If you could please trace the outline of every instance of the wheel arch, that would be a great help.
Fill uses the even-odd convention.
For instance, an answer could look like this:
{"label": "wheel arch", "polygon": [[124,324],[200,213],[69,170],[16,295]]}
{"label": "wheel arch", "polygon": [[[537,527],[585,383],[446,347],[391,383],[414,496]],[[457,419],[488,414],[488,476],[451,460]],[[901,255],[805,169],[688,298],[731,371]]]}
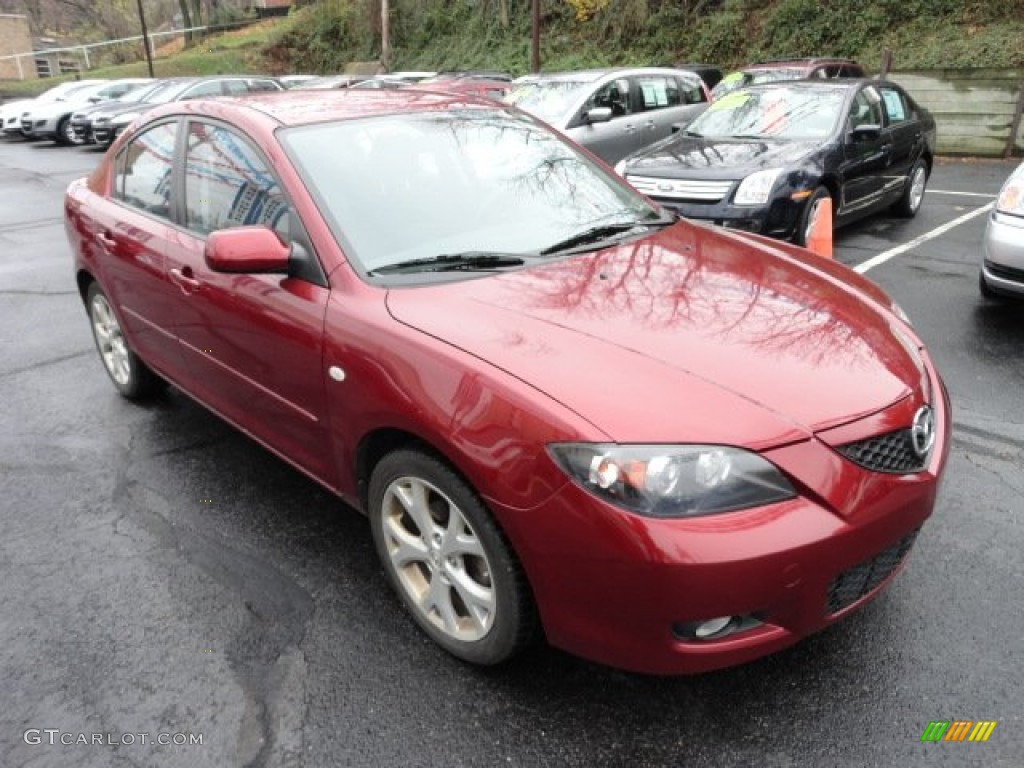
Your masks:
{"label": "wheel arch", "polygon": [[93,282],[97,282],[95,277],[86,269],[79,269],[76,274],[76,280],[81,300],[82,298],[83,306],[86,302],[89,289]]}

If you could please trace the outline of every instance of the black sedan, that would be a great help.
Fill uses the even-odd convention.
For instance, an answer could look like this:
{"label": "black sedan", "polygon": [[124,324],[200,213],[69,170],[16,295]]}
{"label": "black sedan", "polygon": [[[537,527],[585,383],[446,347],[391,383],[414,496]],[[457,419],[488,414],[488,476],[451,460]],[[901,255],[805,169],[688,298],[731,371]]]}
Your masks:
{"label": "black sedan", "polygon": [[816,206],[831,196],[836,227],[886,207],[902,217],[913,217],[921,206],[934,155],[936,134],[934,118],[898,86],[888,81],[861,80],[801,81],[750,87],[732,92],[718,101],[680,132],[621,161],[615,168],[638,190],[685,217],[710,221],[724,226],[805,243]]}

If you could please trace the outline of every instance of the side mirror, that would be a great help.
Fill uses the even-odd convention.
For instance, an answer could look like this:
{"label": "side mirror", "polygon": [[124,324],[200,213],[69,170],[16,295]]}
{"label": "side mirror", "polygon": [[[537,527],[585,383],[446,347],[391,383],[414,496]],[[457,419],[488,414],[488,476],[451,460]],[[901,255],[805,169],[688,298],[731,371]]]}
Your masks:
{"label": "side mirror", "polygon": [[204,255],[207,264],[213,271],[229,273],[254,273],[287,272],[289,267],[290,248],[282,242],[274,231],[264,226],[245,226],[216,231],[209,234],[206,243]]}
{"label": "side mirror", "polygon": [[879,138],[881,130],[881,126],[876,124],[866,124],[858,126],[851,130],[850,135],[851,139],[855,142],[867,140],[874,140]]}
{"label": "side mirror", "polygon": [[589,110],[585,115],[586,122],[592,124],[609,122],[612,117],[612,109],[609,107],[596,107]]}

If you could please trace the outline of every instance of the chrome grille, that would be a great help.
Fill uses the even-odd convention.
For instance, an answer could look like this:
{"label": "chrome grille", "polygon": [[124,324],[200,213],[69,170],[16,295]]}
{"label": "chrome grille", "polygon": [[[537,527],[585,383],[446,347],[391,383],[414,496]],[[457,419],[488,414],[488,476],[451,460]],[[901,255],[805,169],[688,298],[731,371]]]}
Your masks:
{"label": "chrome grille", "polygon": [[876,436],[867,439],[838,446],[837,450],[856,464],[873,471],[895,474],[906,474],[922,471],[928,455],[921,457],[914,451],[911,430],[907,428]]}
{"label": "chrome grille", "polygon": [[723,199],[732,187],[733,181],[710,181],[675,179],[655,178],[641,176],[627,175],[626,179],[634,188],[650,197],[677,200],[684,200],[704,202],[717,202]]}
{"label": "chrome grille", "polygon": [[869,594],[891,575],[903,560],[913,545],[919,530],[916,529],[885,550],[836,576],[829,588],[826,607],[827,615],[835,614]]}

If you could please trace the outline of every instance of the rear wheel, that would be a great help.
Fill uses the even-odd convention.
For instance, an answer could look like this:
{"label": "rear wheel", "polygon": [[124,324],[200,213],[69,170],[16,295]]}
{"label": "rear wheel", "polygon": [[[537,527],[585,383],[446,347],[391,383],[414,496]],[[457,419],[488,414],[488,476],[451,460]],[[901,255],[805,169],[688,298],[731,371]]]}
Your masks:
{"label": "rear wheel", "polygon": [[86,303],[94,339],[103,365],[115,387],[121,395],[129,399],[140,399],[163,389],[167,384],[149,369],[130,348],[115,314],[106,296],[98,284],[93,282],[88,289]]}
{"label": "rear wheel", "polygon": [[913,218],[920,208],[924,198],[928,175],[927,167],[923,159],[918,159],[912,168],[905,183],[905,187],[902,197],[894,205],[892,210],[896,215],[906,218]]}
{"label": "rear wheel", "polygon": [[440,646],[463,661],[490,666],[505,661],[528,644],[534,634],[535,614],[530,592],[521,568],[504,536],[478,496],[448,465],[420,450],[400,449],[384,457],[373,471],[369,489],[369,514],[376,548],[388,580],[419,626]]}

